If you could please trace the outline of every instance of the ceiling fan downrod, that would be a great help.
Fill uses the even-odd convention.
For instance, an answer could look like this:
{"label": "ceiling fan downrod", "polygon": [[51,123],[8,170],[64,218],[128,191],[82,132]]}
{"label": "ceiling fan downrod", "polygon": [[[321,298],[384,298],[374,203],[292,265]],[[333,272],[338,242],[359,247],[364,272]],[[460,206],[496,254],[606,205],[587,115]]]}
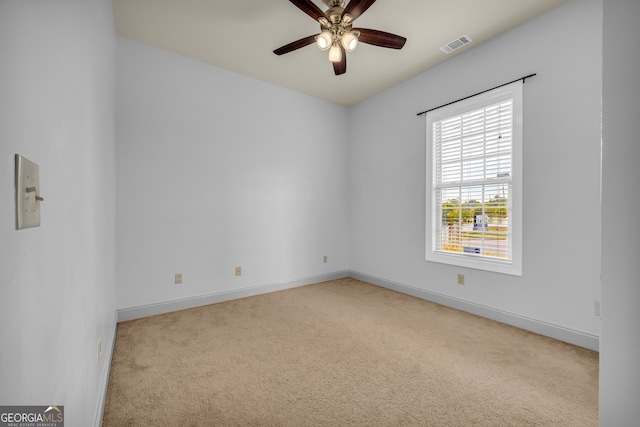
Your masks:
{"label": "ceiling fan downrod", "polygon": [[345,0],[323,0],[323,1],[329,8],[338,6],[339,7],[343,7],[345,2]]}

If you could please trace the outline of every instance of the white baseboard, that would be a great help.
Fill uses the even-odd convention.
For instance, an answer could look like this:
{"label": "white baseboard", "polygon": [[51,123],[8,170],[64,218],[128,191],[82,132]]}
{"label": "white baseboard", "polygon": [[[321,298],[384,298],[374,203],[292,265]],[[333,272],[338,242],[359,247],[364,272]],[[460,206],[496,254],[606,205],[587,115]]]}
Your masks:
{"label": "white baseboard", "polygon": [[[350,277],[406,294],[490,319],[572,344],[593,350],[599,351],[599,337],[594,335],[560,326],[456,298],[359,272],[350,270],[343,270],[335,272],[274,283],[260,285],[177,300],[117,310],[117,318],[118,322],[216,303],[276,291],[283,290],[340,278]],[[115,330],[114,332],[112,350],[115,342]]]}
{"label": "white baseboard", "polygon": [[118,325],[116,319],[114,319],[114,326],[108,341],[108,346],[106,353],[108,357],[103,359],[102,364],[103,364],[101,377],[100,381],[98,401],[95,414],[94,427],[101,427],[105,407],[111,367],[117,334]]}
{"label": "white baseboard", "polygon": [[349,276],[353,278],[406,294],[490,319],[572,344],[599,352],[599,337],[579,331],[552,324],[485,306],[437,293],[432,292],[415,287],[350,270]]}
{"label": "white baseboard", "polygon": [[235,290],[222,291],[216,293],[153,304],[122,309],[117,310],[117,321],[119,322],[186,309],[221,302],[241,298],[317,283],[347,277],[349,276],[349,270],[343,270],[335,272],[311,276],[280,282],[258,285]]}

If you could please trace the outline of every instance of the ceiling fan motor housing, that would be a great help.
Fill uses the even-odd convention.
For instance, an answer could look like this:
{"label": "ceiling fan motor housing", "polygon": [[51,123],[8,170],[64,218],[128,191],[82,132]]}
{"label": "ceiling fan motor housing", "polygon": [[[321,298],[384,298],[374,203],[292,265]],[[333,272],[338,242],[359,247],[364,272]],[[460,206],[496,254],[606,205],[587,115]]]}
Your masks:
{"label": "ceiling fan motor housing", "polygon": [[337,24],[341,21],[343,12],[344,12],[344,8],[340,6],[333,6],[328,9],[325,13],[325,14],[329,20],[332,24]]}
{"label": "ceiling fan motor housing", "polygon": [[331,7],[338,6],[343,7],[345,2],[345,0],[323,0],[323,1],[327,6]]}

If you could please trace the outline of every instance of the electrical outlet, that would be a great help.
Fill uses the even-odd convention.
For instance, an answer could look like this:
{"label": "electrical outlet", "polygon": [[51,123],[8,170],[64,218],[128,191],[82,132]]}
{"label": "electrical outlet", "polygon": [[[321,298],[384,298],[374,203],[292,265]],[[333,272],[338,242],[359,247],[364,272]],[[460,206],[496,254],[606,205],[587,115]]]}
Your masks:
{"label": "electrical outlet", "polygon": [[97,349],[97,360],[98,366],[101,362],[102,358],[102,345],[101,340],[98,340]]}
{"label": "electrical outlet", "polygon": [[458,274],[457,277],[457,283],[460,285],[464,285],[465,283],[465,278],[464,274]]}
{"label": "electrical outlet", "polygon": [[235,275],[237,276],[241,276],[242,274],[242,270],[241,266],[237,266],[235,269]]}
{"label": "electrical outlet", "polygon": [[176,273],[175,276],[175,284],[182,284],[183,282],[183,278],[182,273]]}
{"label": "electrical outlet", "polygon": [[323,263],[328,263],[328,256],[326,255],[324,255],[323,259]]}

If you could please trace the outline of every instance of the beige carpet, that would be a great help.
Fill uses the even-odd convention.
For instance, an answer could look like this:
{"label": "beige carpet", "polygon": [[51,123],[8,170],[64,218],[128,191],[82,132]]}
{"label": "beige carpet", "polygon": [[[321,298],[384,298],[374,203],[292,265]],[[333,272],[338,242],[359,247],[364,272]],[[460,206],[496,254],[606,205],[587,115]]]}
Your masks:
{"label": "beige carpet", "polygon": [[104,416],[104,426],[543,426],[598,426],[598,353],[352,279],[343,279],[125,322],[119,325]]}

